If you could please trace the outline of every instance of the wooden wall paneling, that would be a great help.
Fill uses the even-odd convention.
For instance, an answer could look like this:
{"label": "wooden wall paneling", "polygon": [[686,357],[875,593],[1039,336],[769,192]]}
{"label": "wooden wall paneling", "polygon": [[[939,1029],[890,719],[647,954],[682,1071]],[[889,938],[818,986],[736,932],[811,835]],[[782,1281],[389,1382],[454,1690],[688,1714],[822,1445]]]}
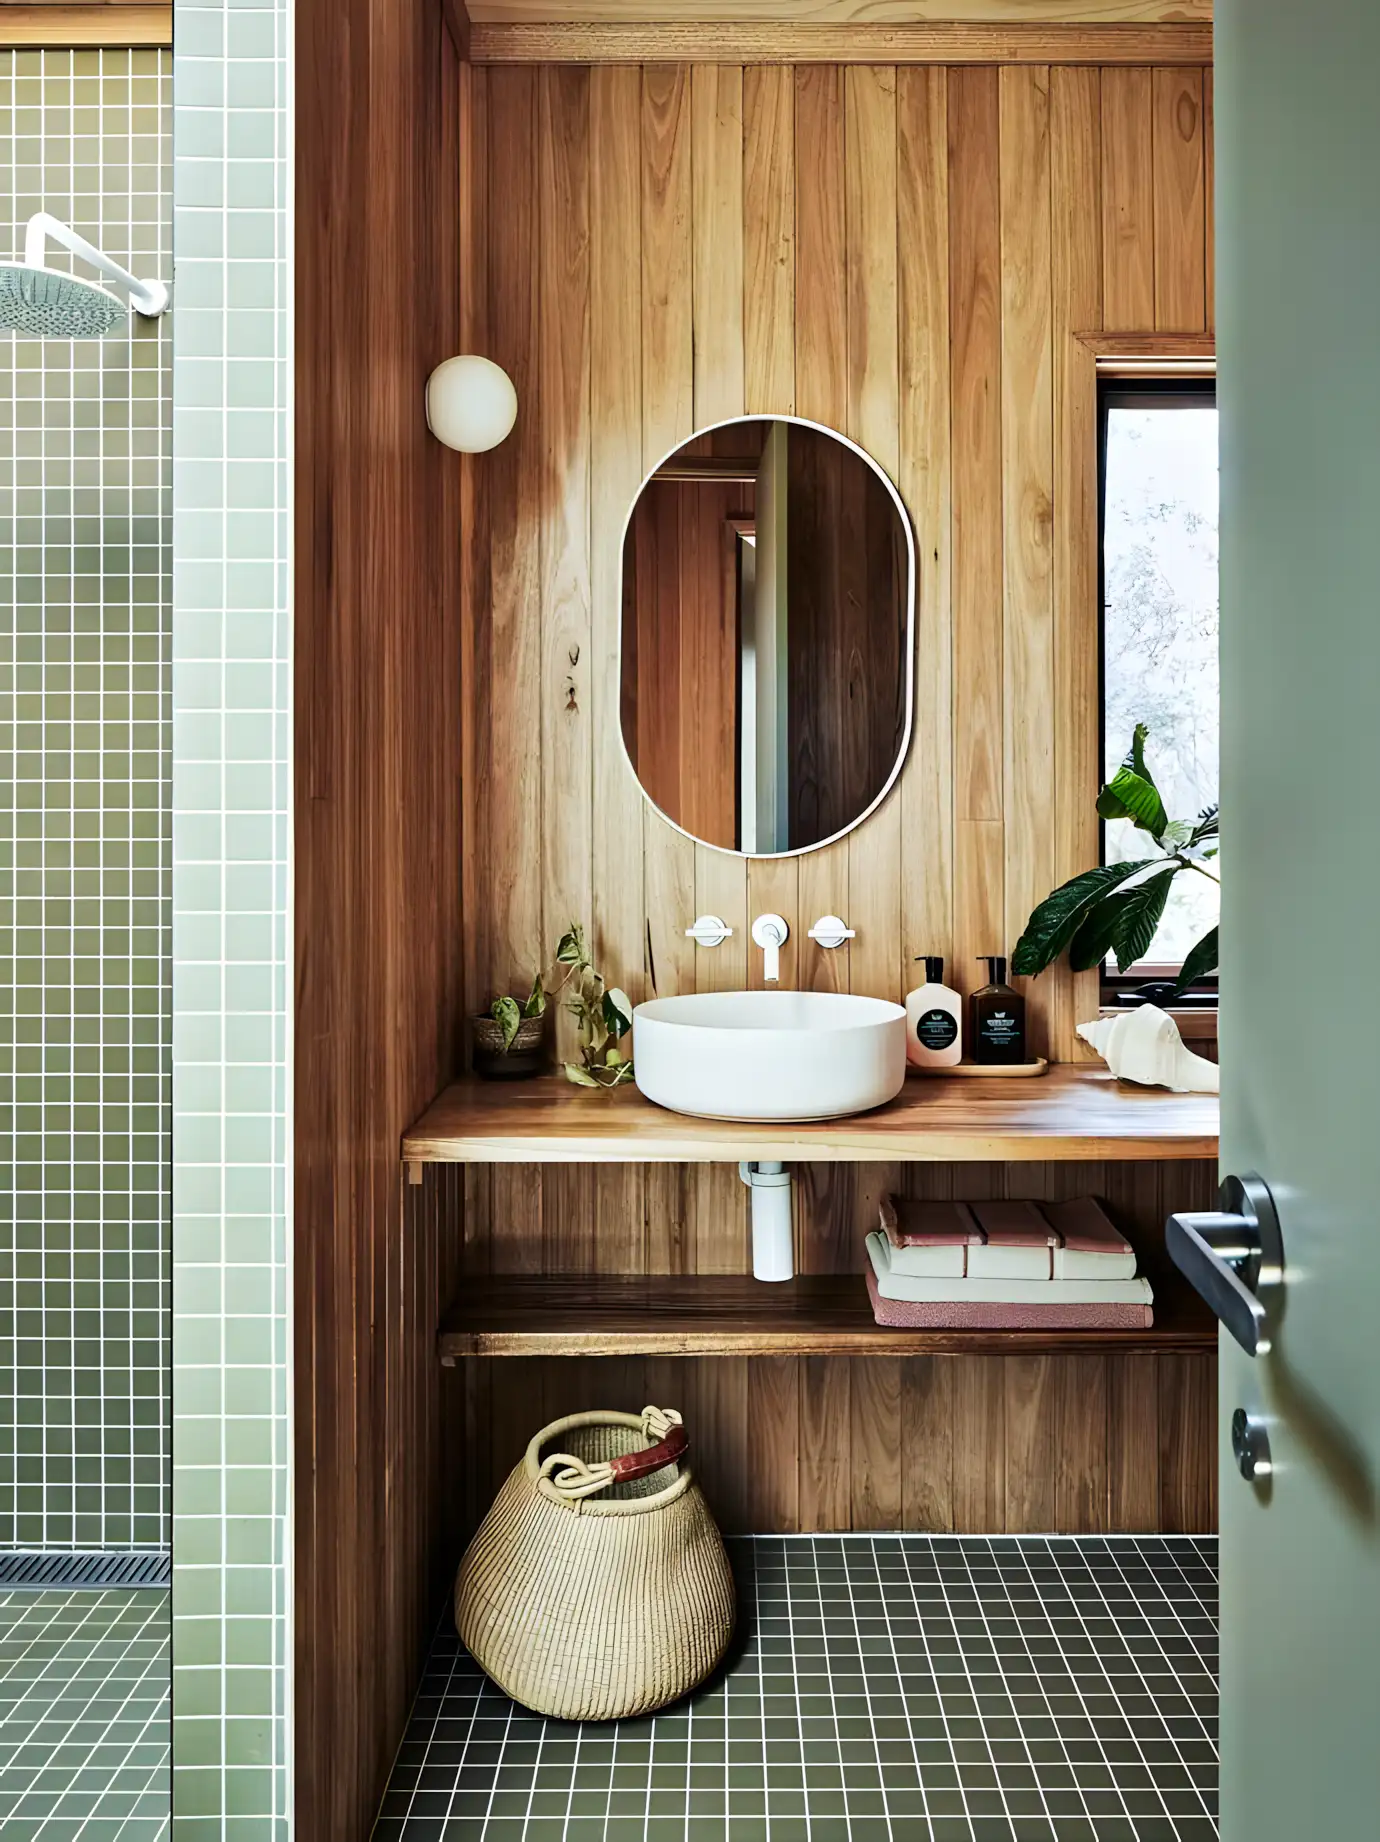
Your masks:
{"label": "wooden wall paneling", "polygon": [[1063,1531],[1098,1533],[1109,1528],[1109,1473],[1108,1358],[1100,1353],[1063,1358],[1053,1365],[1054,1409],[1053,1496],[1053,1522],[1048,1526]]}
{"label": "wooden wall paneling", "polygon": [[[641,73],[635,68],[603,67],[590,72],[591,593],[592,805],[592,948],[605,976],[638,1003],[646,995],[643,854],[644,799],[618,743],[621,548],[624,521],[643,477],[641,255]],[[645,1166],[632,1164],[599,1173],[595,1185],[595,1262],[600,1271],[640,1271],[645,1261],[646,1203]]]}
{"label": "wooden wall paneling", "polygon": [[[743,366],[744,408],[749,413],[791,413],[795,406],[796,251],[796,142],[792,72],[754,68],[744,72],[744,152],[742,200],[744,361]],[[780,957],[781,985],[799,984],[804,933],[799,904],[799,860],[794,858],[750,859],[747,866],[747,922],[764,913],[781,914],[790,931]],[[745,943],[747,986],[756,989],[763,985],[763,955],[748,939]]]}
{"label": "wooden wall paneling", "polygon": [[951,411],[952,427],[954,786],[955,818],[954,900],[957,961],[949,973],[957,989],[970,992],[984,981],[973,954],[1005,951],[1003,788],[1000,174],[999,81],[996,69],[962,69],[949,73]]}
{"label": "wooden wall paneling", "polygon": [[[642,73],[642,218],[641,263],[643,466],[648,471],[675,445],[689,438],[694,428],[692,115],[690,71],[684,66],[647,66]],[[684,933],[695,916],[695,845],[644,805],[645,907],[649,985],[663,996],[695,989],[695,949]],[[650,1271],[695,1270],[695,1178],[682,1166],[646,1167],[646,1264]]]}
{"label": "wooden wall paneling", "polygon": [[[795,408],[800,416],[847,433],[849,421],[849,281],[847,235],[847,114],[845,73],[834,66],[796,69],[793,77],[795,149]],[[803,989],[851,990],[851,942],[827,951],[806,937],[815,920],[832,913],[849,920],[851,837],[799,858],[799,942],[796,983]]]}
{"label": "wooden wall paneling", "polygon": [[695,1406],[691,1437],[698,1442],[698,1460],[706,1493],[725,1532],[742,1534],[751,1528],[752,1471],[765,1458],[765,1442],[754,1438],[749,1425],[749,1360],[741,1357],[720,1357],[694,1362],[693,1392]]}
{"label": "wooden wall paneling", "polygon": [[[648,471],[672,448],[693,434],[692,199],[690,73],[685,66],[647,66],[642,81],[642,252],[643,468]],[[684,934],[693,917],[695,865],[693,844],[648,808],[644,810],[646,917],[651,985],[662,995],[694,990],[694,947]]]}
{"label": "wooden wall paneling", "polygon": [[961,1360],[942,1356],[910,1359],[903,1362],[901,1399],[902,1527],[908,1530],[944,1532],[954,1529],[954,1395],[956,1375],[961,1372]]}
{"label": "wooden wall paneling", "polygon": [[847,1529],[852,1526],[851,1493],[851,1362],[828,1357],[807,1357],[800,1360],[799,1528],[806,1533]]}
{"label": "wooden wall paneling", "polygon": [[954,1358],[952,1491],[954,1527],[960,1532],[1001,1532],[1006,1526],[1007,1488],[1006,1465],[1006,1394],[1005,1357],[974,1356]]}
{"label": "wooden wall paneling", "polygon": [[898,1358],[858,1358],[850,1361],[851,1469],[850,1517],[853,1527],[883,1530],[903,1527],[903,1460],[901,1430],[903,1362]]}
{"label": "wooden wall paneling", "polygon": [[[499,507],[514,444],[466,467],[466,530],[491,555],[468,580],[466,671],[496,687],[505,673],[483,648],[541,647],[561,599],[557,585],[587,569],[592,937],[604,966],[636,999],[654,963],[661,990],[761,981],[745,932],[717,954],[695,953],[680,931],[701,908],[777,909],[791,921],[783,982],[897,989],[911,951],[946,950],[959,983],[981,977],[969,954],[1010,945],[1007,851],[1087,859],[1085,780],[1096,779],[1096,731],[1076,715],[1096,665],[1095,558],[1079,552],[1076,528],[1094,510],[1090,350],[1073,336],[1106,325],[1144,334],[1152,325],[1168,194],[1145,184],[1154,153],[1153,78],[1059,66],[1048,77],[1048,139],[1031,136],[1042,72],[926,68],[671,66],[593,68],[588,82],[588,416],[582,429],[557,383],[562,357],[528,345],[527,435],[542,463],[519,526],[510,497]],[[898,796],[896,845],[851,890],[896,916],[883,981],[868,969],[880,933],[870,913],[857,965],[806,940],[805,930],[832,909],[863,931],[850,889],[851,846],[747,866],[693,848],[644,811],[611,722],[617,718],[617,583],[622,519],[646,466],[662,451],[740,401],[749,411],[794,411],[858,435],[899,479],[922,547],[917,715],[932,711],[933,756],[918,733]],[[745,1391],[720,1397],[693,1364],[669,1365],[712,1420],[743,1428],[768,1414],[800,1433],[783,1437],[782,1462],[754,1475],[736,1513],[758,1526],[846,1527],[874,1512],[854,1502],[854,1442],[895,1424],[901,1518],[977,1528],[1029,1513],[1030,1438],[1056,1439],[1053,1516],[1135,1522],[1145,1473],[1145,1380],[1121,1365],[1059,1371],[1027,1428],[1019,1391],[1008,1467],[1009,1391],[1018,1381],[948,1358],[922,1380],[908,1363],[898,1372],[897,1406],[842,1361],[745,1367]],[[727,1169],[701,1180],[683,1167],[628,1167],[582,1181],[520,1168],[466,1173],[468,1269],[529,1270],[566,1261],[609,1270],[741,1270],[748,1262],[746,1195]],[[477,342],[504,306],[504,339],[521,347],[525,325],[505,311],[553,273],[556,138],[536,103],[569,92],[527,72],[515,117],[483,121],[489,86],[525,73],[479,72],[465,82],[470,139],[506,173],[537,175],[486,225],[482,161],[471,160],[464,234],[489,272],[470,323]],[[1049,407],[1054,784],[1044,837],[1007,837],[1021,667],[1007,655],[1039,630],[1026,619],[1029,558],[1008,555],[1026,536],[1031,403]],[[801,1170],[798,1233],[802,1270],[857,1271],[877,1187],[892,1181],[918,1194],[1050,1193],[1078,1176],[1001,1167]],[[466,814],[467,879],[513,834],[507,741],[486,736],[486,709],[468,711],[464,756],[477,782]],[[475,930],[478,982],[518,988],[531,968],[514,946],[523,913],[554,911],[556,881],[537,854],[537,884],[488,891],[499,926]],[[553,800],[571,800],[546,752],[561,744],[544,682],[535,766],[539,828],[550,858]],[[1144,1232],[1170,1193],[1108,1174]],[[1202,1454],[1169,1479],[1176,1515],[1201,1514]],[[1054,1048],[1069,1044],[1073,1015],[1055,975],[1047,979]],[[587,467],[587,549],[560,521]],[[522,635],[496,604],[527,584]],[[1025,266],[1047,238],[1045,302]],[[1150,1524],[1158,1517],[1160,1419],[1156,1409]],[[1134,102],[1128,120],[1104,92],[1123,82]],[[884,169],[881,190],[858,184],[866,159]],[[1000,153],[1033,144],[1037,157],[1018,166]],[[1033,184],[1043,230],[1019,202]],[[1099,1482],[1099,1412],[1105,1415],[1105,1479]],[[411,1271],[414,1290],[431,1284],[425,1261]]]}
{"label": "wooden wall paneling", "polygon": [[[582,68],[544,67],[538,73],[537,121],[540,476],[540,573],[542,912],[540,963],[573,919],[588,927],[592,918],[593,736],[592,726],[591,479],[590,73]],[[546,1270],[588,1271],[595,1265],[594,1179],[590,1168],[576,1166],[544,1174],[541,1202],[541,1263]],[[578,1054],[577,1028],[565,1005],[556,1005],[550,1028],[556,1055],[561,1060]]]}
{"label": "wooden wall paneling", "polygon": [[525,996],[552,943],[544,940],[542,801],[542,697],[531,692],[541,682],[541,545],[543,484],[541,375],[540,254],[538,72],[496,69],[489,74],[490,172],[502,195],[491,215],[489,353],[512,377],[520,405],[528,405],[510,437],[489,459],[491,679],[486,689],[502,718],[489,724],[490,756],[483,768],[489,808],[484,926],[492,938],[495,984]]}
{"label": "wooden wall paneling", "polygon": [[[1094,802],[1100,775],[1100,721],[1086,719],[1099,700],[1100,620],[1096,539],[1099,521],[1095,359],[1077,335],[1102,328],[1101,75],[1097,71],[1056,68],[1050,72],[1051,235],[1054,486],[1053,566],[1055,747],[1053,837],[1055,882],[1062,882],[1097,860],[1098,834]],[[1050,1052],[1064,1061],[1090,1052],[1075,1034],[1075,1024],[1097,1015],[1100,979],[1097,971],[1076,975],[1061,967],[1042,976],[1048,990]]]}
{"label": "wooden wall paneling", "polygon": [[755,22],[720,16],[695,22],[648,20],[649,0],[636,0],[641,17],[599,22],[477,22],[471,32],[471,55],[476,62],[579,63],[647,60],[655,58],[773,64],[920,64],[951,65],[1046,64],[1057,58],[1073,64],[1160,63],[1202,64],[1212,57],[1212,29],[1209,21],[1191,20],[1142,25],[1104,16],[1076,23],[1031,20],[1028,15],[997,23],[971,14],[960,20],[857,21],[800,23],[776,16]]}
{"label": "wooden wall paneling", "polygon": [[912,518],[917,552],[916,648],[912,739],[899,784],[901,815],[901,993],[915,984],[914,956],[931,952],[953,956],[953,851],[951,551],[947,73],[940,67],[897,71],[899,326],[899,485]]}
{"label": "wooden wall paneling", "polygon": [[[297,1822],[304,1838],[366,1833],[407,1713],[445,1560],[442,1453],[453,1446],[431,1344],[441,1303],[440,1196],[454,1209],[453,1182],[404,1191],[396,1143],[420,1101],[453,1076],[461,996],[459,549],[431,538],[458,529],[459,466],[428,437],[405,379],[424,377],[458,339],[458,68],[434,3],[389,20],[359,0],[346,30],[311,5],[297,12],[302,133],[296,147],[297,185],[323,208],[297,225],[297,306],[320,335],[296,351],[295,967],[295,1454]],[[406,302],[360,301],[348,280],[372,253],[417,281]],[[359,122],[396,120],[406,107],[413,132],[377,159]],[[364,391],[342,391],[341,376],[370,379]]]}
{"label": "wooden wall paneling", "polygon": [[[845,218],[846,222],[848,433],[868,451],[894,482],[900,473],[898,223],[896,70],[861,64],[845,72]],[[849,839],[848,908],[841,910],[858,936],[850,945],[850,989],[869,995],[895,998],[902,974],[900,877],[895,872],[901,856],[901,801],[895,789],[882,805]]]}
{"label": "wooden wall paneling", "polygon": [[[1018,939],[1030,912],[1055,886],[1055,683],[1053,589],[1053,414],[1049,70],[1035,66],[1000,71],[1001,366],[1003,585],[1005,900],[1004,952]],[[1049,1046],[1047,981],[1032,981],[1026,992],[1030,1051],[1045,1054]]]}
{"label": "wooden wall paneling", "polygon": [[[704,65],[692,72],[693,420],[696,428],[745,414],[743,159],[743,74],[740,67]],[[695,847],[695,914],[717,914],[734,932],[719,948],[694,948],[696,990],[741,989],[746,985],[749,952],[746,862],[730,852]]]}
{"label": "wooden wall paneling", "polygon": [[590,72],[591,590],[593,769],[592,877],[594,912],[592,943],[600,969],[637,1002],[646,995],[642,832],[644,799],[618,745],[621,548],[624,522],[643,478],[641,246],[641,74],[635,68],[603,67]]}
{"label": "wooden wall paneling", "polygon": [[791,333],[796,320],[795,210],[796,140],[792,119],[792,77],[788,68],[754,66],[744,71],[743,94],[744,128],[744,383],[748,413],[792,414],[795,386]]}
{"label": "wooden wall paneling", "polygon": [[492,1167],[488,1189],[489,1269],[495,1273],[530,1273],[544,1270],[544,1178],[540,1166],[512,1164]]}
{"label": "wooden wall paneling", "polygon": [[[492,683],[488,456],[460,457],[461,681],[468,691],[461,701],[462,794],[462,912],[476,917],[485,911],[481,897],[482,865],[493,860],[488,831],[489,804],[481,789],[492,755],[493,700],[474,694],[473,687]],[[483,352],[489,350],[489,263],[488,73],[463,63],[459,68],[459,289],[460,351]],[[476,1010],[484,1009],[493,991],[493,937],[490,929],[474,924],[463,931],[465,999]]]}
{"label": "wooden wall paneling", "polygon": [[1108,330],[1142,331],[1155,326],[1154,154],[1152,72],[1144,68],[1104,69],[1101,79],[1101,142],[1104,276],[1103,325]]}
{"label": "wooden wall paneling", "polygon": [[1003,1359],[1005,1446],[1006,1450],[1004,1527],[1010,1532],[1050,1530],[1058,1527],[1056,1500],[1058,1460],[1058,1369],[1065,1360],[1042,1356],[1011,1356]]}
{"label": "wooden wall paneling", "polygon": [[1111,1355],[1107,1359],[1107,1526],[1110,1531],[1140,1532],[1157,1530],[1160,1516],[1160,1458],[1158,1357],[1152,1354]]}
{"label": "wooden wall paneling", "polygon": [[800,1525],[800,1360],[794,1357],[763,1357],[748,1363],[748,1466],[746,1488],[748,1528],[757,1531],[796,1532]]}
{"label": "wooden wall paneling", "polygon": [[[537,167],[539,184],[538,365],[541,658],[541,860],[543,960],[572,918],[587,926],[592,907],[591,514],[590,141],[590,74],[583,68],[544,67],[538,77]],[[565,1007],[558,1007],[553,1023],[558,1056],[576,1053],[576,1028]],[[505,722],[512,704],[529,701],[520,694],[504,699]]]}
{"label": "wooden wall paneling", "polygon": [[692,130],[694,378],[694,417],[697,428],[744,413],[743,74],[739,65],[698,65],[691,75]]}
{"label": "wooden wall paneling", "polygon": [[1152,76],[1155,275],[1155,326],[1157,330],[1200,331],[1207,325],[1205,299],[1205,216],[1203,71],[1159,68]]}
{"label": "wooden wall paneling", "polygon": [[1215,329],[1215,181],[1214,70],[1209,66],[1202,70],[1203,98],[1203,134],[1204,262],[1205,328],[1210,332]]}
{"label": "wooden wall paneling", "polygon": [[1210,1533],[1217,1527],[1217,1414],[1216,1363],[1214,1357],[1164,1354],[1156,1357],[1158,1375],[1159,1469],[1160,1492],[1158,1528],[1171,1533]]}

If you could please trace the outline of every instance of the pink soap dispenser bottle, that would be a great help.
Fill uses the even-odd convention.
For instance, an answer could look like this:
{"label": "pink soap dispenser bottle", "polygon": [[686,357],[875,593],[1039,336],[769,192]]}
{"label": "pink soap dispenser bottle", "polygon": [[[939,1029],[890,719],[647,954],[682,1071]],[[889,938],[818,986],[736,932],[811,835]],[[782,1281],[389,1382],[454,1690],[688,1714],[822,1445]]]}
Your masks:
{"label": "pink soap dispenser bottle", "polygon": [[963,1002],[959,994],[943,984],[944,960],[938,956],[923,956],[926,972],[925,983],[910,993],[906,1000],[908,1061],[916,1069],[931,1071],[952,1067],[961,1060]]}

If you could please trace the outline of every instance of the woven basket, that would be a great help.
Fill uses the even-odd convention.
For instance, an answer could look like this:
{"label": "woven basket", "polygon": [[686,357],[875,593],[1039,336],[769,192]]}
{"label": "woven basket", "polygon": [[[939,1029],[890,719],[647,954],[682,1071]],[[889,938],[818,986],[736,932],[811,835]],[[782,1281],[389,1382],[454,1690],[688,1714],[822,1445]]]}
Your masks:
{"label": "woven basket", "polygon": [[684,1456],[688,1443],[678,1415],[648,1407],[641,1416],[591,1411],[558,1419],[538,1433],[504,1485],[463,1558],[456,1581],[455,1612],[459,1636],[488,1675],[514,1700],[544,1715],[567,1720],[609,1720],[646,1714],[688,1693],[714,1669],[725,1651],[734,1622],[734,1588],[722,1540]]}

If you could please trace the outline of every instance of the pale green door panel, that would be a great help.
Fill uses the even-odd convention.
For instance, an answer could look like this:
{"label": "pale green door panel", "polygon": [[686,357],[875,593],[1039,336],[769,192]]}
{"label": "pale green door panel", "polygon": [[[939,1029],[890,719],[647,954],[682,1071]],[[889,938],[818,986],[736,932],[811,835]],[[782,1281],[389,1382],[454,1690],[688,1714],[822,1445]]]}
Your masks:
{"label": "pale green door panel", "polygon": [[[1274,1349],[1254,1362],[1224,1336],[1221,1347],[1223,1842],[1371,1842],[1380,1830],[1380,1511],[1380,985],[1374,971],[1380,903],[1380,838],[1374,793],[1380,704],[1380,8],[1369,0],[1219,0],[1216,11],[1217,257],[1221,443],[1222,797],[1231,868],[1223,900],[1223,1170],[1261,1172],[1279,1205],[1288,1276]],[[1229,1420],[1238,1405],[1266,1420],[1276,1469],[1267,1486],[1246,1484],[1231,1458]]]}

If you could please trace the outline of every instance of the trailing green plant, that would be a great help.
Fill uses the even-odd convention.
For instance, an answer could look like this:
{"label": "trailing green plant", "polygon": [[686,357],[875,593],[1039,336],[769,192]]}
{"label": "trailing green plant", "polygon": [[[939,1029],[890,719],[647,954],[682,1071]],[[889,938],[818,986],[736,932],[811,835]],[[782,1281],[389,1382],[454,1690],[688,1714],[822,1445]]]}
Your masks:
{"label": "trailing green plant", "polygon": [[632,1025],[632,1005],[619,988],[608,988],[589,958],[583,927],[573,920],[558,942],[553,962],[545,978],[538,973],[528,998],[522,1003],[509,995],[493,999],[489,1013],[501,1027],[504,1054],[511,1048],[522,1020],[544,1015],[550,1002],[566,997],[565,1007],[578,1026],[580,1061],[562,1063],[567,1078],[575,1085],[606,1089],[626,1083],[633,1077],[633,1063],[620,1046]]}
{"label": "trailing green plant", "polygon": [[542,977],[538,973],[528,998],[521,1004],[512,996],[501,996],[492,1001],[489,1014],[501,1026],[503,1054],[509,1053],[522,1021],[542,1016],[546,1009],[546,995]]}
{"label": "trailing green plant", "polygon": [[556,947],[555,964],[564,968],[554,995],[569,992],[565,1007],[578,1026],[580,1061],[563,1063],[566,1078],[576,1086],[610,1089],[633,1079],[633,1061],[620,1046],[632,1026],[632,1005],[626,994],[616,987],[609,988],[590,960],[582,927],[573,920]]}
{"label": "trailing green plant", "polygon": [[[1071,967],[1079,972],[1099,965],[1111,951],[1122,971],[1144,956],[1154,938],[1174,879],[1182,873],[1198,874],[1217,884],[1221,881],[1206,865],[1218,854],[1219,808],[1215,803],[1199,814],[1196,821],[1170,820],[1145,758],[1146,724],[1137,724],[1130,749],[1119,769],[1098,795],[1097,811],[1104,820],[1127,819],[1153,842],[1157,854],[1100,866],[1074,877],[1051,893],[1032,913],[1012,956],[1012,972],[1023,977],[1040,973],[1067,951]],[[1215,926],[1189,951],[1172,994],[1178,997],[1199,978],[1218,970],[1218,930]]]}

